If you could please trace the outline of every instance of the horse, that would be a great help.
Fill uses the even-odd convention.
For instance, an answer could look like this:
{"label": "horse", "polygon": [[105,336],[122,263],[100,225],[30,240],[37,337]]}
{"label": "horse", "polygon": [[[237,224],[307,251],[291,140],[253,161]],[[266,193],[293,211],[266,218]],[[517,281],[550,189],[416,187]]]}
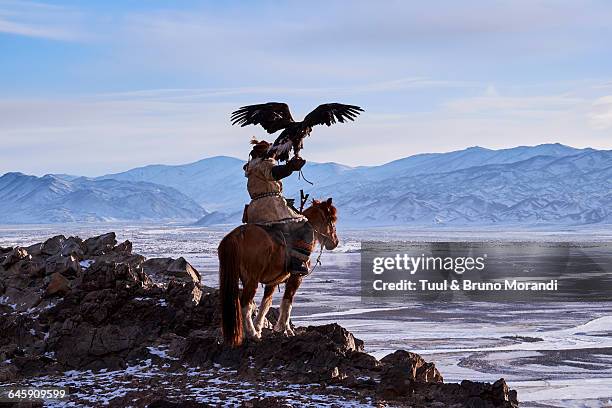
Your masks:
{"label": "horse", "polygon": [[[224,342],[233,347],[242,345],[245,330],[248,338],[256,341],[260,339],[266,316],[272,304],[272,296],[276,287],[282,283],[286,284],[279,315],[273,331],[290,336],[294,334],[289,324],[289,320],[294,296],[304,277],[291,274],[286,270],[286,260],[287,254],[283,245],[272,239],[265,229],[255,224],[245,224],[234,229],[223,238],[218,247],[220,296],[222,329]],[[312,205],[302,212],[314,229],[315,244],[319,243],[322,249],[334,250],[339,242],[336,231],[337,211],[330,198],[324,201],[313,200]],[[255,307],[254,296],[260,283],[266,285],[258,314],[253,323],[252,316]],[[242,294],[239,288],[239,280],[242,284]]]}

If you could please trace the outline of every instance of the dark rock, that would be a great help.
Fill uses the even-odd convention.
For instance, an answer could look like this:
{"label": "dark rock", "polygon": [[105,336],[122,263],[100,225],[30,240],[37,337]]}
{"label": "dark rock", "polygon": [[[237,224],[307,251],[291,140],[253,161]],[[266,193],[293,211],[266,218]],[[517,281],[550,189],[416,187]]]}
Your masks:
{"label": "dark rock", "polygon": [[193,282],[180,282],[182,281],[171,280],[168,285],[167,292],[167,299],[173,304],[179,307],[185,307],[190,308],[198,305],[202,296],[202,291],[197,283]]}
{"label": "dark rock", "polygon": [[421,382],[443,382],[443,379],[433,363],[427,363],[422,357],[417,354],[401,350],[399,350],[382,358],[381,362],[383,366],[383,371],[390,370],[395,371],[399,370],[405,372],[408,379]]}
{"label": "dark rock", "polygon": [[189,282],[201,283],[201,277],[197,270],[186,261],[182,256],[177,259],[172,261],[169,266],[166,272],[169,275],[181,280],[185,280]]}
{"label": "dark rock", "polygon": [[146,260],[143,266],[145,273],[151,276],[156,282],[167,282],[172,279],[199,283],[201,282],[201,277],[198,271],[183,258],[181,257],[175,260],[171,258],[154,258]]}
{"label": "dark rock", "polygon": [[45,266],[45,273],[48,275],[56,273],[62,274],[66,276],[76,276],[81,269],[79,262],[74,255],[68,255],[66,256],[59,253],[58,254],[51,256],[46,259]]}
{"label": "dark rock", "polygon": [[61,253],[63,247],[66,240],[65,236],[59,235],[51,238],[44,242],[41,249],[42,254],[49,256],[54,255]]}
{"label": "dark rock", "polygon": [[51,279],[46,289],[45,294],[48,297],[57,295],[62,297],[70,291],[70,284],[69,280],[60,273],[56,272],[51,275]]}
{"label": "dark rock", "polygon": [[359,352],[359,351],[350,355],[351,364],[356,368],[377,371],[379,371],[381,367],[381,363],[376,358],[371,355],[364,352]]}
{"label": "dark rock", "polygon": [[113,248],[112,249],[113,252],[120,253],[127,255],[133,254],[132,253],[133,246],[131,242],[132,241],[127,240],[122,243],[117,245]]}
{"label": "dark rock", "polygon": [[436,382],[443,383],[443,378],[435,366],[434,363],[426,362],[417,369],[416,373],[415,380],[421,382]]}
{"label": "dark rock", "polygon": [[0,382],[11,382],[19,377],[21,373],[19,369],[16,365],[11,364],[1,367],[0,368]]}
{"label": "dark rock", "polygon": [[494,407],[514,407],[518,406],[517,396],[515,391],[510,391],[504,379],[502,377],[493,384],[476,382],[465,380],[461,382],[461,388],[463,391],[465,400],[470,400],[471,406]]}
{"label": "dark rock", "polygon": [[85,250],[85,254],[87,257],[103,255],[105,253],[111,250],[117,243],[116,239],[116,235],[113,231],[109,233],[105,234],[85,240],[84,244]]}
{"label": "dark rock", "polygon": [[17,247],[5,254],[4,254],[2,263],[1,265],[6,269],[10,267],[21,260],[30,259],[31,257],[25,248]]}
{"label": "dark rock", "polygon": [[83,290],[88,291],[103,289],[115,289],[119,292],[128,292],[133,293],[138,289],[150,286],[152,283],[149,278],[142,270],[143,257],[139,255],[130,255],[125,257],[119,262],[115,259],[108,260],[103,257],[99,257],[95,262],[81,274],[81,285]]}
{"label": "dark rock", "polygon": [[42,255],[42,250],[44,246],[44,243],[37,243],[26,247],[27,252],[34,257],[38,257]]}
{"label": "dark rock", "polygon": [[399,367],[394,366],[384,370],[381,374],[381,378],[378,390],[379,395],[383,398],[392,400],[402,397],[411,396],[414,392],[414,378],[411,373]]}
{"label": "dark rock", "polygon": [[86,248],[83,242],[80,238],[76,237],[69,237],[64,243],[60,252],[61,256],[72,256],[79,261],[83,259]]}
{"label": "dark rock", "polygon": [[312,326],[296,329],[296,337],[287,337],[276,335],[270,331],[266,332],[261,342],[248,342],[241,348],[230,348],[225,346],[209,332],[197,332],[188,338],[183,360],[195,364],[207,366],[215,364],[236,368],[242,373],[249,373],[247,368],[255,369],[258,374],[266,372],[282,370],[285,379],[300,383],[341,380],[359,370],[351,364],[351,355],[363,351],[363,343],[336,323],[322,326]]}
{"label": "dark rock", "polygon": [[38,258],[33,258],[35,259],[29,260],[24,259],[18,262],[17,264],[19,268],[19,273],[29,276],[31,278],[40,278],[45,276],[46,267],[45,263]]}

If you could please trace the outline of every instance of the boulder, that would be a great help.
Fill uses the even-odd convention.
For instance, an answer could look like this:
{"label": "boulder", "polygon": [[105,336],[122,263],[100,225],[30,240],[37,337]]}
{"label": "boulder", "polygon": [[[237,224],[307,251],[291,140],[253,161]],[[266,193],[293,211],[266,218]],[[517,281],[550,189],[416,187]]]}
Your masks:
{"label": "boulder", "polygon": [[198,305],[202,296],[202,291],[197,283],[193,282],[186,282],[175,280],[171,280],[168,285],[167,292],[167,299],[173,304],[179,307],[185,307],[190,308]]}
{"label": "boulder", "polygon": [[166,273],[171,276],[175,278],[180,280],[184,280],[190,282],[201,283],[201,277],[198,271],[188,262],[182,257],[180,257],[177,259],[172,261],[168,267]]}
{"label": "boulder", "polygon": [[3,268],[7,269],[18,262],[25,259],[32,259],[25,248],[17,247],[11,250],[3,255],[2,262],[1,264]]}
{"label": "boulder", "polygon": [[466,380],[462,381],[460,385],[463,392],[463,399],[470,402],[470,406],[479,407],[514,407],[518,406],[517,392],[512,389],[511,391],[502,377],[493,384],[477,382]]}
{"label": "boulder", "polygon": [[42,245],[41,250],[42,254],[49,256],[59,254],[62,250],[63,247],[66,240],[65,236],[60,235],[47,239]]}
{"label": "boulder", "polygon": [[44,262],[38,258],[34,258],[30,260],[25,259],[20,261],[17,263],[20,274],[27,276],[33,279],[45,277],[46,266]]}
{"label": "boulder", "polygon": [[153,258],[146,260],[143,266],[145,273],[152,277],[154,281],[159,282],[166,283],[172,279],[188,282],[194,282],[199,284],[201,281],[201,277],[198,271],[182,257],[175,259],[169,258]]}
{"label": "boulder", "polygon": [[81,238],[75,237],[69,237],[64,243],[60,252],[61,256],[72,256],[79,261],[83,259],[86,248]]}
{"label": "boulder", "polygon": [[25,247],[29,254],[30,254],[34,257],[40,257],[42,254],[42,250],[44,246],[44,243],[38,243]]}
{"label": "boulder", "polygon": [[54,272],[51,276],[51,280],[50,280],[45,292],[45,297],[58,296],[63,296],[70,292],[70,281],[59,272]]}
{"label": "boulder", "polygon": [[60,252],[54,255],[47,258],[45,262],[45,274],[50,275],[56,273],[62,274],[66,276],[76,276],[81,269],[78,259],[73,255],[62,255]]}
{"label": "boulder", "polygon": [[90,238],[84,241],[85,253],[86,256],[89,257],[102,255],[107,252],[111,250],[117,243],[116,239],[116,235],[113,231],[99,236]]}
{"label": "boulder", "polygon": [[426,382],[443,382],[443,378],[433,363],[427,363],[422,357],[415,353],[413,353],[403,350],[399,350],[382,358],[381,363],[384,371],[390,370],[396,372],[400,371],[405,373],[406,377],[413,381]]}

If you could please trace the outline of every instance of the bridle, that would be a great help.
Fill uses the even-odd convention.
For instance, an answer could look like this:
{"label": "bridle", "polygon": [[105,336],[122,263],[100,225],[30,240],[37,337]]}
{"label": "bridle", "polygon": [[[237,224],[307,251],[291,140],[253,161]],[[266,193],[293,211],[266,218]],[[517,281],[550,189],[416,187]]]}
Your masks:
{"label": "bridle", "polygon": [[[314,265],[308,273],[304,277],[308,276],[315,270],[317,266],[321,264],[321,261],[320,261],[323,251],[328,240],[334,242],[331,236],[318,230],[311,221],[310,223],[314,231],[317,235],[322,236],[325,240],[318,239],[320,246],[320,250]],[[326,223],[327,231],[333,231],[334,229],[333,223],[330,217],[326,213],[326,212],[319,207],[314,208],[319,211],[322,215]]]}
{"label": "bridle", "polygon": [[[333,221],[331,219],[324,210],[319,207],[314,208],[319,211],[322,215],[324,221],[325,220],[327,231],[333,231],[334,229]],[[320,231],[314,226],[311,221],[311,225],[315,233],[320,236],[324,237],[324,240],[319,240],[322,247],[326,244],[328,240],[334,242],[330,234],[324,233]]]}

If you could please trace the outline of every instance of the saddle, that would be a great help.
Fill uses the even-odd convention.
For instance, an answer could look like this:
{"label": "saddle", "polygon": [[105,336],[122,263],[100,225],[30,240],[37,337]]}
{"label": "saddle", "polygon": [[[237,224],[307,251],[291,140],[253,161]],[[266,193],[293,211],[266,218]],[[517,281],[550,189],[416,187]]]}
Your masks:
{"label": "saddle", "polygon": [[289,248],[288,244],[292,241],[292,237],[290,233],[282,230],[279,226],[273,225],[269,226],[259,225],[260,227],[264,229],[273,240],[279,244],[285,246],[287,251]]}

